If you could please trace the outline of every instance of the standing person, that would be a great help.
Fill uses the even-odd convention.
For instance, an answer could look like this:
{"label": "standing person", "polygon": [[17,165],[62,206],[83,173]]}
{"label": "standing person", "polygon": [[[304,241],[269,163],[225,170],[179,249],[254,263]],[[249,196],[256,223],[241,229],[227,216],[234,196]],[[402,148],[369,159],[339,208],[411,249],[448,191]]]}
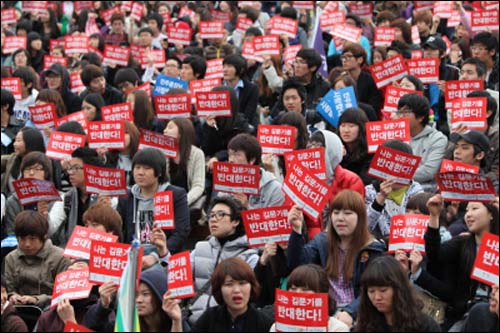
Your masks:
{"label": "standing person", "polygon": [[441,327],[430,317],[421,312],[422,305],[419,301],[412,287],[399,262],[391,256],[382,256],[374,259],[368,266],[361,277],[361,297],[356,327],[356,331],[361,332],[380,332],[384,331],[389,332],[393,331],[404,332],[439,332]]}
{"label": "standing person", "polygon": [[288,261],[289,269],[293,269],[300,265],[310,263],[318,264],[326,268],[330,286],[329,293],[341,310],[337,313],[336,318],[345,323],[351,328],[358,312],[359,303],[361,275],[371,260],[386,251],[384,245],[372,237],[368,230],[366,210],[363,199],[359,193],[349,190],[344,190],[337,195],[330,207],[330,211],[332,223],[328,225],[326,231],[321,232],[311,241],[307,244],[303,234],[304,216],[299,206],[293,206],[289,213],[288,219],[293,228],[290,236],[288,250]]}
{"label": "standing person", "polygon": [[260,291],[260,286],[251,267],[241,258],[236,257],[226,259],[219,263],[213,273],[210,282],[213,295],[218,305],[207,309],[196,322],[192,328],[192,332],[268,332],[272,324],[272,320],[259,310],[252,304],[258,296]]}
{"label": "standing person", "polygon": [[59,64],[52,64],[44,73],[47,86],[50,89],[56,90],[60,93],[66,107],[67,111],[69,114],[80,111],[82,102],[81,98],[70,90],[70,77],[68,72],[66,68]]}

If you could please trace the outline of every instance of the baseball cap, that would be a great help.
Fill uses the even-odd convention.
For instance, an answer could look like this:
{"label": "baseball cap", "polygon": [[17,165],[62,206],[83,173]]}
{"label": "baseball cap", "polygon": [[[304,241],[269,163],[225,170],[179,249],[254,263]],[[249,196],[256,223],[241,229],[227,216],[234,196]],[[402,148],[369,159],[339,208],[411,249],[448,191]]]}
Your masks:
{"label": "baseball cap", "polygon": [[490,143],[488,138],[482,133],[476,130],[470,130],[461,134],[457,133],[452,133],[450,137],[451,141],[456,144],[460,139],[462,139],[467,142],[476,146],[484,152],[488,152],[490,148]]}
{"label": "baseball cap", "polygon": [[437,49],[441,51],[446,52],[447,48],[447,46],[443,39],[439,37],[435,36],[430,36],[426,41],[423,46],[424,48],[429,47],[433,49]]}
{"label": "baseball cap", "polygon": [[52,64],[45,72],[45,76],[50,75],[48,74],[53,74],[61,76],[63,75],[63,69],[62,65],[58,64]]}

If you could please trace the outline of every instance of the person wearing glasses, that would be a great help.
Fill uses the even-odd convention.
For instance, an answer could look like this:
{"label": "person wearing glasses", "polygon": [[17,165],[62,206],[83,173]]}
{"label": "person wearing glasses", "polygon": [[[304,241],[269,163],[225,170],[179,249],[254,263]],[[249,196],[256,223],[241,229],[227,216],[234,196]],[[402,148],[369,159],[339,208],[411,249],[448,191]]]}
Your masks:
{"label": "person wearing glasses", "polygon": [[485,79],[486,83],[485,87],[489,89],[493,89],[498,90],[499,77],[499,73],[498,46],[498,41],[491,32],[484,31],[479,33],[472,39],[471,44],[472,57],[481,60],[486,66],[486,75]]}
{"label": "person wearing glasses", "polygon": [[228,196],[213,198],[208,212],[210,237],[206,240],[197,242],[194,249],[191,253],[191,263],[193,271],[196,294],[189,303],[191,314],[189,318],[190,325],[194,325],[207,308],[218,305],[210,288],[210,280],[217,264],[226,259],[236,257],[243,259],[253,270],[257,264],[259,257],[256,249],[248,248],[247,241],[242,220],[241,213],[242,208],[238,201]]}

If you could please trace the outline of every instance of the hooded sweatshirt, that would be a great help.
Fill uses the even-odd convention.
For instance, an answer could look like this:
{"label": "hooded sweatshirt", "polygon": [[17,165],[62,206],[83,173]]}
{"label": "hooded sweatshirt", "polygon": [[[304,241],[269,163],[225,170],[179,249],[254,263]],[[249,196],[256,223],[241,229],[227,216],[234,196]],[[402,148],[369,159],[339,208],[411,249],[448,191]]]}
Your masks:
{"label": "hooded sweatshirt", "polygon": [[335,170],[342,160],[343,156],[343,146],[341,140],[337,135],[330,131],[326,130],[319,130],[323,135],[325,142],[325,155],[327,174],[327,183],[331,185],[334,177]]}

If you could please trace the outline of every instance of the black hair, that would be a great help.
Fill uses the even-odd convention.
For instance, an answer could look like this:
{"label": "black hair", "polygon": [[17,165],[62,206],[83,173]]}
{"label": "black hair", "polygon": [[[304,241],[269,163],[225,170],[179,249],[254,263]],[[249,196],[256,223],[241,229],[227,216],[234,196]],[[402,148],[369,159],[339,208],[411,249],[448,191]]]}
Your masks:
{"label": "black hair", "polygon": [[96,115],[94,120],[92,121],[101,121],[102,119],[101,108],[106,105],[104,100],[101,94],[99,93],[90,93],[82,100],[92,105],[96,108]]}
{"label": "black hair", "polygon": [[105,77],[104,71],[98,66],[94,64],[89,64],[81,71],[80,76],[82,83],[88,88],[92,80],[97,79],[95,78]]}
{"label": "black hair", "polygon": [[262,149],[259,142],[256,137],[246,133],[242,133],[237,135],[230,140],[228,144],[228,150],[238,151],[242,151],[244,152],[248,162],[255,158],[253,165],[259,165],[261,161]]}
{"label": "black hair", "polygon": [[292,89],[296,89],[301,99],[302,103],[303,104],[304,104],[307,98],[307,93],[306,89],[304,85],[298,78],[294,77],[293,77],[283,82],[281,98],[281,102],[284,103],[283,100],[284,95],[287,90]]}
{"label": "black hair", "polygon": [[27,34],[32,31],[32,22],[29,20],[25,18],[22,18],[16,25],[16,35],[18,35],[18,31],[21,30],[25,30]]}
{"label": "black hair", "polygon": [[245,231],[242,219],[241,212],[243,209],[241,203],[232,197],[227,195],[222,195],[224,196],[215,197],[211,200],[208,211],[210,212],[216,204],[221,204],[225,205],[229,207],[231,212],[231,220],[238,221],[240,222],[236,228],[235,235],[241,236],[245,234]]}
{"label": "black hair", "polygon": [[491,111],[493,113],[487,118],[488,128],[489,128],[494,125],[495,116],[497,112],[498,105],[494,97],[490,95],[487,91],[473,91],[467,95],[467,98],[474,97],[486,97],[487,99],[487,111]]}
{"label": "black hair", "polygon": [[315,70],[314,74],[318,71],[322,64],[322,59],[320,55],[315,49],[309,48],[304,48],[300,50],[299,50],[296,56],[301,58],[305,60],[307,62],[308,68],[316,67],[316,72]]}
{"label": "black hair", "polygon": [[360,28],[362,26],[362,22],[359,16],[356,15],[352,13],[350,13],[346,15],[346,20],[349,19],[351,19],[355,21],[355,23],[356,27]]}
{"label": "black hair", "polygon": [[32,85],[28,90],[29,94],[31,94],[32,90],[33,89],[36,82],[36,77],[34,72],[28,68],[23,66],[24,67],[18,67],[11,76],[19,78],[27,85],[31,83]]}
{"label": "black hair", "polygon": [[146,148],[136,153],[132,161],[132,171],[136,165],[142,165],[150,167],[154,169],[154,176],[158,178],[159,185],[168,181],[168,175],[166,171],[166,158],[160,150],[152,148]]}
{"label": "black hair", "polygon": [[82,135],[86,135],[86,134],[81,124],[76,121],[69,121],[60,125],[57,129],[57,131],[61,132],[77,134]]}
{"label": "black hair", "polygon": [[14,63],[14,60],[19,53],[24,53],[27,59],[27,65],[30,66],[31,64],[31,59],[32,57],[28,50],[24,48],[20,48],[20,49],[15,50],[12,54],[11,58]]}
{"label": "black hair", "polygon": [[205,76],[206,71],[207,67],[207,63],[205,59],[201,57],[196,55],[191,55],[193,56],[189,56],[183,60],[182,64],[186,64],[191,66],[194,75],[197,76],[197,79],[203,79]]}
{"label": "black hair", "polygon": [[137,36],[139,36],[141,33],[146,32],[151,34],[151,36],[154,36],[154,34],[151,28],[147,27],[143,27],[145,28],[141,28],[138,32]]}
{"label": "black hair", "polygon": [[170,57],[165,61],[174,60],[177,64],[179,69],[180,69],[182,65],[182,61],[177,57],[176,56],[172,56]]}
{"label": "black hair", "polygon": [[408,108],[414,113],[416,117],[423,117],[421,123],[424,128],[428,124],[429,120],[429,111],[430,107],[428,99],[426,97],[415,94],[407,94],[402,96],[398,103],[398,110],[404,107]]}
{"label": "black hair", "polygon": [[20,166],[20,170],[22,174],[25,169],[37,164],[41,165],[44,171],[44,179],[49,181],[53,181],[53,172],[52,163],[50,159],[48,158],[44,152],[36,151],[32,151],[25,155],[22,160]]}
{"label": "black hair", "polygon": [[486,66],[484,62],[477,58],[472,58],[472,57],[467,59],[463,62],[462,67],[467,64],[470,64],[475,66],[478,78],[479,77],[483,76],[486,74],[487,70]]}
{"label": "black hair", "polygon": [[13,95],[9,91],[5,89],[1,89],[1,106],[2,108],[7,105],[8,105],[8,110],[7,108],[8,114],[12,116],[14,112],[13,110],[15,103],[15,99]]}
{"label": "black hair", "polygon": [[71,154],[72,158],[80,158],[84,164],[90,165],[98,167],[104,167],[104,162],[102,158],[98,155],[96,151],[90,148],[86,147],[78,147]]}
{"label": "black hair", "polygon": [[[471,46],[474,46],[474,44],[481,44],[485,46],[487,48],[488,52],[494,49],[497,53],[498,51],[498,41],[496,37],[490,32],[483,31],[479,33],[472,39],[471,44]],[[495,56],[496,55],[491,56],[494,58]]]}
{"label": "black hair", "polygon": [[358,136],[355,140],[354,145],[354,150],[350,150],[348,145],[344,145],[347,152],[343,159],[343,163],[357,162],[361,162],[367,159],[368,153],[368,146],[366,136],[366,131],[365,124],[369,121],[365,113],[362,109],[358,108],[347,108],[340,117],[338,123],[339,133],[339,137],[342,139],[340,135],[340,128],[341,124],[346,123],[350,123],[358,125],[359,129]]}
{"label": "black hair", "polygon": [[99,55],[97,53],[93,52],[88,52],[81,57],[81,61],[85,61],[89,63],[87,64],[98,66],[96,67],[101,67],[102,65],[101,59]]}
{"label": "black hair", "polygon": [[163,18],[159,13],[155,12],[151,12],[147,17],[147,21],[154,20],[156,21],[158,28],[158,29],[160,32],[163,26]]}
{"label": "black hair", "polygon": [[255,27],[251,27],[247,29],[245,33],[245,37],[252,36],[262,36],[263,34],[261,30],[259,28]]}
{"label": "black hair", "polygon": [[424,92],[424,86],[421,80],[417,77],[409,74],[409,75],[404,76],[403,79],[407,79],[409,81],[414,85],[415,85],[416,91]]}
{"label": "black hair", "polygon": [[45,153],[46,151],[42,133],[36,129],[27,127],[25,127],[21,129],[21,131],[23,136],[23,140],[25,144],[26,153],[32,152],[33,151],[37,151]]}
{"label": "black hair", "polygon": [[291,6],[290,6],[282,9],[280,15],[281,17],[297,20],[298,16],[298,13],[296,9]]}
{"label": "black hair", "polygon": [[223,65],[232,65],[236,70],[236,74],[241,78],[243,77],[246,71],[247,65],[247,61],[240,55],[236,54],[232,54],[225,57],[223,61]]}
{"label": "black hair", "polygon": [[120,68],[116,73],[114,79],[114,85],[117,86],[125,82],[129,82],[133,84],[136,84],[140,82],[140,80],[139,76],[135,70],[131,68]]}
{"label": "black hair", "polygon": [[383,143],[382,146],[390,148],[396,150],[401,151],[401,152],[413,155],[413,151],[410,145],[409,144],[399,140],[390,140]]}

